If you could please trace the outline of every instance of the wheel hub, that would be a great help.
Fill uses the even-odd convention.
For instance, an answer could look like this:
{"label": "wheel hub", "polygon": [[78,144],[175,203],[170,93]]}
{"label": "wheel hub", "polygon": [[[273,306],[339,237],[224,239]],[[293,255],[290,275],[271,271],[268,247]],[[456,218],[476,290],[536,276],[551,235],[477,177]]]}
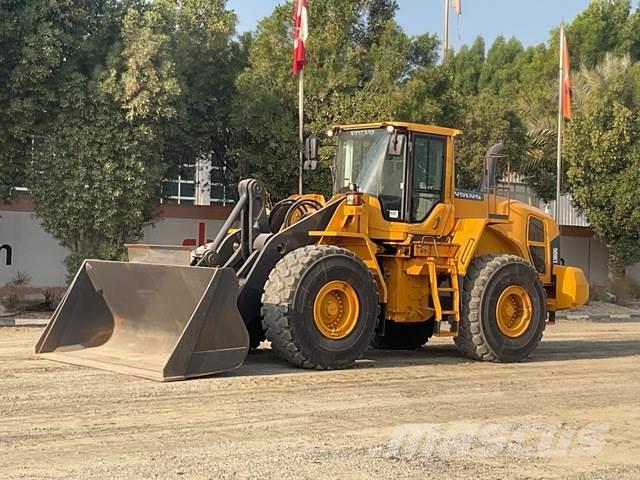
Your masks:
{"label": "wheel hub", "polygon": [[499,329],[505,335],[511,338],[517,338],[524,334],[531,323],[532,317],[532,305],[530,297],[527,291],[522,287],[518,285],[513,285],[503,291],[498,300],[496,307],[496,318]]}
{"label": "wheel hub", "polygon": [[321,288],[315,298],[313,310],[315,324],[321,334],[330,339],[337,340],[344,338],[350,334],[357,324],[359,313],[359,304],[358,297],[352,286],[343,281],[338,280],[329,282]]}

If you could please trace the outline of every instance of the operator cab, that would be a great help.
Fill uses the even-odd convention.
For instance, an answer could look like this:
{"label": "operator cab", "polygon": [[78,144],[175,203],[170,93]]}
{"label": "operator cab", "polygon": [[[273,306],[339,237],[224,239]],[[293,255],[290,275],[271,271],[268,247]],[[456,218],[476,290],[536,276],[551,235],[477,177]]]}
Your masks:
{"label": "operator cab", "polygon": [[346,191],[354,184],[360,192],[368,193],[379,199],[385,219],[395,222],[420,223],[426,219],[436,205],[444,201],[446,171],[447,141],[460,132],[444,128],[402,123],[393,123],[342,127],[337,128],[332,132],[338,136],[338,146],[334,182],[334,192],[338,193]]}

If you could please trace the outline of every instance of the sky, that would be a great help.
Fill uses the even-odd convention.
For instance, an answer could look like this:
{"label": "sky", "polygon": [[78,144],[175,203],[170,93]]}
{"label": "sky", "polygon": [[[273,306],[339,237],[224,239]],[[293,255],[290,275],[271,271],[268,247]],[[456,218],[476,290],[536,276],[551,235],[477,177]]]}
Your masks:
{"label": "sky", "polygon": [[[515,36],[526,46],[546,42],[549,37],[549,32],[563,20],[570,21],[589,4],[589,0],[462,0],[463,14],[459,19],[452,10],[450,32],[450,40],[452,47],[456,48],[463,44],[470,44],[478,35],[482,35],[489,45],[500,34],[508,37]],[[408,34],[415,35],[427,32],[436,33],[442,38],[444,26],[444,0],[397,0],[400,7],[398,21]],[[242,32],[254,29],[258,21],[272,12],[280,0],[228,0],[228,7],[235,10],[239,17],[238,31]],[[638,0],[634,0],[634,6],[638,6]],[[313,25],[309,26],[312,34]],[[307,0],[311,2],[324,0]]]}

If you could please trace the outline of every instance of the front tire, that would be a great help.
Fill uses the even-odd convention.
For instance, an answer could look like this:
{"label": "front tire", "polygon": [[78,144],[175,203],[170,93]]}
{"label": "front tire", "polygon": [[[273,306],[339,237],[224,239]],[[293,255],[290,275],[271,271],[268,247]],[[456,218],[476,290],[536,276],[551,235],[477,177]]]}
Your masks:
{"label": "front tire", "polygon": [[505,363],[522,361],[530,356],[540,343],[545,326],[546,316],[546,294],[535,269],[521,258],[513,255],[488,255],[473,259],[464,282],[461,316],[458,335],[453,339],[463,354],[472,359]]}
{"label": "front tire", "polygon": [[379,308],[376,285],[368,268],[353,252],[339,247],[311,245],[291,252],[278,263],[269,276],[262,299],[263,326],[274,350],[284,359],[300,367],[314,369],[334,369],[347,367],[356,361],[368,347],[375,332]]}

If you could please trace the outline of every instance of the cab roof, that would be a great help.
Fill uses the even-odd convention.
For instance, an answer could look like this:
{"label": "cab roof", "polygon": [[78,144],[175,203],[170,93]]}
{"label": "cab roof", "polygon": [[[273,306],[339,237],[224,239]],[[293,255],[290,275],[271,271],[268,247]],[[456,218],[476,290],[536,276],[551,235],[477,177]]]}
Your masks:
{"label": "cab roof", "polygon": [[387,122],[347,125],[341,125],[336,128],[343,130],[356,130],[380,128],[390,126],[415,132],[435,135],[455,137],[464,133],[460,130],[443,127],[407,122],[389,121]]}

